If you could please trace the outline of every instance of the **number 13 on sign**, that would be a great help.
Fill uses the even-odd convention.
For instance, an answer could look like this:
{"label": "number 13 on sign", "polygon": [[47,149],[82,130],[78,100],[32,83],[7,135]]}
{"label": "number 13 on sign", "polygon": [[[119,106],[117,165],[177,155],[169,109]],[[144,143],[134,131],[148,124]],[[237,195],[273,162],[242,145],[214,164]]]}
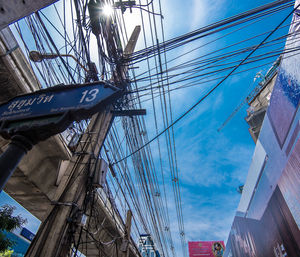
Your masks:
{"label": "number 13 on sign", "polygon": [[79,103],[86,102],[90,102],[96,99],[98,92],[99,94],[99,89],[92,89],[90,90],[86,90],[82,92],[82,96]]}

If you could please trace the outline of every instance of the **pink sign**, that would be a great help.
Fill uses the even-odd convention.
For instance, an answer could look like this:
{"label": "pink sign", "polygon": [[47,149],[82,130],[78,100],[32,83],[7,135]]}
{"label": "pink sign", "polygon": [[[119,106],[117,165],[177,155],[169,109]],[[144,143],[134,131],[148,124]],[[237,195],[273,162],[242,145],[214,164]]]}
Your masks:
{"label": "pink sign", "polygon": [[188,242],[189,253],[189,257],[222,257],[225,251],[224,241],[196,241],[194,242]]}

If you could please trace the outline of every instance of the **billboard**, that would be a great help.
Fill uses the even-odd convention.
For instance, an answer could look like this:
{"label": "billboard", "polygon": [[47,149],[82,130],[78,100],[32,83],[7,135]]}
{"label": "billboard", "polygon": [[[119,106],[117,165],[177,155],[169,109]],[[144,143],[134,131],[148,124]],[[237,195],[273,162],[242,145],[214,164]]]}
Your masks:
{"label": "billboard", "polygon": [[25,238],[30,241],[32,241],[35,235],[35,234],[32,233],[32,232],[25,228],[22,228],[20,235],[21,235]]}
{"label": "billboard", "polygon": [[224,241],[195,241],[193,242],[188,242],[189,253],[189,257],[199,257],[203,256],[208,257],[222,257],[225,251]]}

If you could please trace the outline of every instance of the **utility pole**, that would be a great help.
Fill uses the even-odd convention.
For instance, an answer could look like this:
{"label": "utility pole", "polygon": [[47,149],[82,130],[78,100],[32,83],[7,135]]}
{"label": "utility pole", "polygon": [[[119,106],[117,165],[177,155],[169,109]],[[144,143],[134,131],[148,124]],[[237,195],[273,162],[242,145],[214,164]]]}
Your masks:
{"label": "utility pole", "polygon": [[[66,240],[70,226],[70,220],[67,219],[73,211],[82,211],[84,199],[86,194],[86,184],[89,174],[86,169],[88,161],[96,161],[106,136],[113,120],[112,107],[108,106],[106,110],[93,116],[87,129],[81,140],[83,147],[78,146],[76,152],[82,152],[78,156],[74,155],[71,160],[62,178],[53,201],[53,206],[50,206],[44,220],[41,225],[39,230],[26,254],[26,257],[64,257],[69,255],[72,245],[70,241]],[[123,53],[127,55],[132,53],[136,44],[138,36],[140,32],[140,26],[137,26],[133,32],[131,37]],[[118,80],[125,80],[124,76],[128,69],[128,64],[123,65],[117,74],[122,74]]]}
{"label": "utility pole", "polygon": [[132,217],[132,213],[131,210],[128,210],[127,213],[125,227],[125,234],[123,240],[123,242],[121,246],[121,251],[125,252],[124,253],[124,257],[129,257],[129,245],[131,230]]}

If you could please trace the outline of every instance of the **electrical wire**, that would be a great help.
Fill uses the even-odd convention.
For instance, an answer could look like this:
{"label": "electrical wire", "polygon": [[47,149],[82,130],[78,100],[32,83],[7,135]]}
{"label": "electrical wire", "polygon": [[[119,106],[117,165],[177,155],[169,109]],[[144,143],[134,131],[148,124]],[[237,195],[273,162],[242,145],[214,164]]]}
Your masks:
{"label": "electrical wire", "polygon": [[113,165],[122,161],[132,156],[148,145],[155,140],[160,136],[163,134],[182,119],[196,107],[212,93],[236,70],[265,42],[275,31],[279,28],[300,5],[300,3],[296,8],[292,9],[294,10],[288,14],[280,23],[277,27],[262,40],[260,44],[259,44],[237,65],[215,86],[210,90],[202,97],[192,106],[184,113],[180,116],[171,124],[162,131],[157,135],[150,140],[145,144],[138,149],[128,155],[122,159],[117,161],[116,162],[111,165]]}

